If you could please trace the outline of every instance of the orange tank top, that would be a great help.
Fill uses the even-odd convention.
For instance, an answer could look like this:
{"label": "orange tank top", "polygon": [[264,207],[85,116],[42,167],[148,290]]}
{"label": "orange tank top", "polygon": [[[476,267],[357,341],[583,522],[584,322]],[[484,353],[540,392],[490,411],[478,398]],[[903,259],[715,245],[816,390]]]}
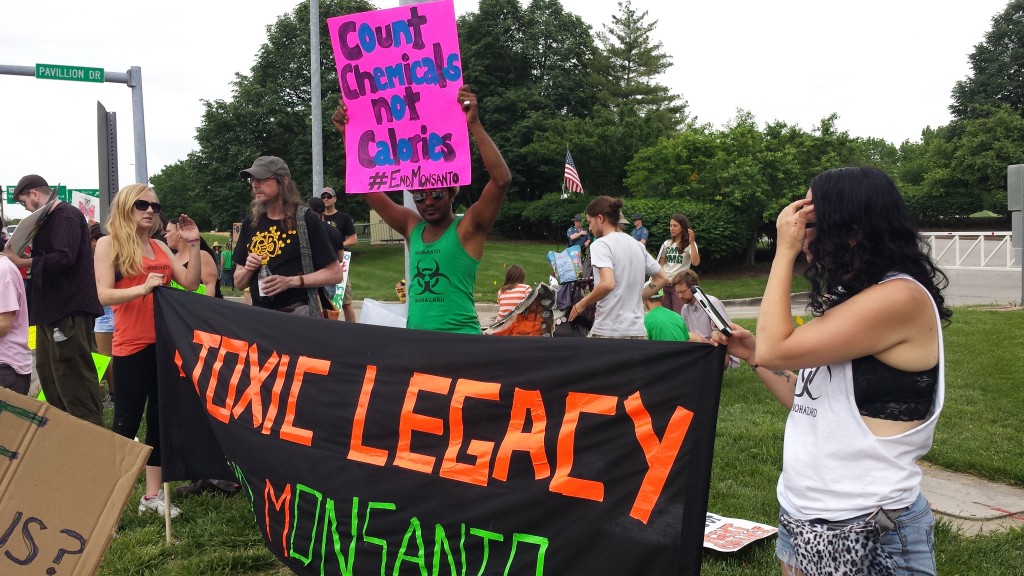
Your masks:
{"label": "orange tank top", "polygon": [[[112,356],[126,356],[138,352],[147,346],[155,343],[155,330],[153,296],[152,292],[146,295],[112,307],[114,312],[114,333],[112,345]],[[129,277],[121,277],[115,280],[114,287],[118,289],[130,288],[144,284],[150,272],[164,274],[164,285],[168,285],[171,279],[172,270],[170,261],[160,244],[150,238],[149,242],[155,256],[151,259],[143,257],[142,270],[139,274]]]}

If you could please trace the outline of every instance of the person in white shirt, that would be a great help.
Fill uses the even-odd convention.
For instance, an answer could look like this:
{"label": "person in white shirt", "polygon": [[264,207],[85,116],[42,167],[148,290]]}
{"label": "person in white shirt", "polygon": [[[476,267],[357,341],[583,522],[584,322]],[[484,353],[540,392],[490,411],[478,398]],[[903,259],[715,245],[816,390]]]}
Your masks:
{"label": "person in white shirt", "polygon": [[[669,227],[670,238],[663,243],[658,253],[657,260],[664,268],[667,278],[674,279],[678,273],[700,264],[701,259],[695,240],[695,235],[687,217],[678,213],[671,216]],[[676,294],[672,285],[665,286],[662,305],[678,313],[683,303]]]}
{"label": "person in white shirt", "polygon": [[24,283],[17,267],[0,251],[0,386],[21,394],[28,394],[30,385],[32,365],[32,356],[27,344],[28,332],[28,309]]}
{"label": "person in white shirt", "polygon": [[[605,196],[601,196],[592,200],[585,211],[589,229],[596,239],[591,246],[591,262],[595,272],[595,287],[590,293],[574,305],[570,311],[569,320],[573,320],[588,306],[596,304],[595,322],[589,333],[590,337],[634,339],[648,339],[644,322],[644,310],[640,296],[647,298],[668,284],[668,279],[655,259],[648,253],[643,245],[619,230],[618,226],[621,216],[622,200]],[[644,284],[648,276],[652,277],[651,283]]]}
{"label": "person in white shirt", "polygon": [[[776,550],[784,575],[797,574],[829,561],[830,573],[861,573],[935,574],[934,518],[920,488],[922,473],[916,461],[929,450],[944,401],[943,322],[951,316],[940,291],[948,281],[929,256],[897,187],[884,172],[867,166],[826,170],[814,178],[805,197],[790,204],[778,215],[776,252],[757,319],[757,335],[734,324],[728,350],[750,364],[760,379],[787,411],[782,471],[776,490],[781,508]],[[815,319],[797,328],[792,320],[790,291],[794,262],[802,251],[810,264],[805,274],[811,284],[809,303]],[[848,528],[834,531],[823,546],[821,526]],[[874,533],[872,540],[856,537],[866,529]]]}

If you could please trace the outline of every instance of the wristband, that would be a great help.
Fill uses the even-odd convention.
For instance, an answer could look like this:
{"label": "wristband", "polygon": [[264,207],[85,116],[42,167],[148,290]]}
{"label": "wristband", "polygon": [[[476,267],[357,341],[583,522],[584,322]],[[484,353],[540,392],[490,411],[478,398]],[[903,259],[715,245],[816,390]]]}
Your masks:
{"label": "wristband", "polygon": [[304,288],[305,286],[304,279],[302,274],[301,274],[298,276],[300,284],[300,288]]}

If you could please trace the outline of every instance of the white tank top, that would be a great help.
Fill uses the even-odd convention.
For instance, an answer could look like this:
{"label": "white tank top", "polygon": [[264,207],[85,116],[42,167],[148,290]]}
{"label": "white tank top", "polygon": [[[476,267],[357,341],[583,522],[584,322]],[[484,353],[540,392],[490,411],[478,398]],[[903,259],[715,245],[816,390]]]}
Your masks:
{"label": "white tank top", "polygon": [[[777,496],[782,507],[796,518],[838,521],[869,513],[879,507],[894,509],[908,506],[917,498],[922,473],[916,461],[931,448],[936,423],[944,402],[944,354],[941,320],[938,309],[932,300],[938,336],[938,372],[932,409],[924,422],[913,429],[892,437],[877,437],[866,426],[855,403],[853,384],[852,363],[848,361],[799,371],[794,400],[786,425],[782,473],[777,486]],[[882,282],[898,278],[913,279],[905,274],[888,275]]]}

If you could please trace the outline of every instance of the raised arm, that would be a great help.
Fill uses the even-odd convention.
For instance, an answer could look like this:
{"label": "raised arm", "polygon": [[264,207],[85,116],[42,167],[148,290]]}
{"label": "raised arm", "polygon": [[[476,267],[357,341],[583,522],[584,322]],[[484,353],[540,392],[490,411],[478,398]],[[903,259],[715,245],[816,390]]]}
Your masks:
{"label": "raised arm", "polygon": [[809,323],[795,329],[792,316],[790,293],[794,262],[804,243],[807,217],[813,214],[813,205],[806,199],[793,202],[781,212],[777,223],[778,233],[777,248],[757,321],[757,347],[753,362],[771,368],[804,368],[815,367],[872,355],[896,368],[904,370],[924,370],[937,360],[935,324],[929,295],[911,280],[897,279],[868,287]]}
{"label": "raised arm", "polygon": [[[418,213],[396,203],[384,193],[375,192],[362,194],[370,208],[376,212],[390,227],[408,239],[413,229],[421,220]],[[332,117],[332,123],[341,136],[342,146],[345,142],[345,129],[349,119],[347,112],[347,106],[339,100],[339,104]]]}
{"label": "raised arm", "polygon": [[695,235],[694,231],[691,227],[687,232],[688,233],[689,241],[688,249],[690,253],[691,257],[691,266],[699,266],[701,259],[698,248],[695,242]]}
{"label": "raised arm", "polygon": [[479,118],[477,97],[472,92],[469,87],[464,85],[459,89],[458,98],[467,117],[467,124],[480,152],[485,168],[489,175],[489,179],[483,190],[479,199],[468,209],[459,225],[459,237],[468,252],[473,243],[479,244],[481,253],[486,235],[496,220],[511,182],[511,174],[499,150],[482,125]]}
{"label": "raised arm", "polygon": [[[178,229],[181,240],[187,244],[189,252],[189,261],[193,266],[186,267],[174,262],[172,254],[166,244],[158,241],[158,244],[172,262],[172,279],[189,291],[195,291],[199,286],[202,280],[203,269],[207,266],[201,258],[200,235],[197,225],[187,215],[183,214],[179,216]],[[211,259],[209,266],[215,271],[215,267]]]}

